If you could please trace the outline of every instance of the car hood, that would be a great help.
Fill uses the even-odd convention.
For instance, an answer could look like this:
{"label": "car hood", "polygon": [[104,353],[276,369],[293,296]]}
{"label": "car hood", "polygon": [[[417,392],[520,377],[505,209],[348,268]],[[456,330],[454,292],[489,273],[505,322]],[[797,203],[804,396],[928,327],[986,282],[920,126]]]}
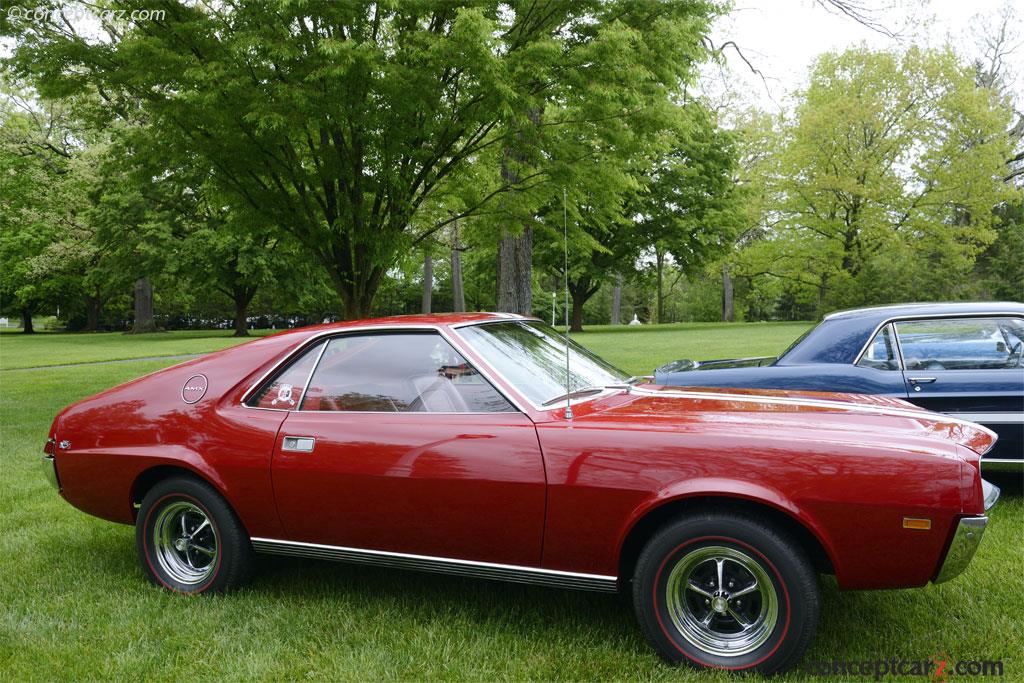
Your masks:
{"label": "car hood", "polygon": [[[801,438],[823,442],[834,440],[929,450],[937,440],[962,446],[981,456],[995,444],[996,434],[980,425],[922,409],[901,399],[874,395],[782,390],[670,387],[654,385],[641,385],[614,400],[596,400],[590,410],[574,409],[580,419],[597,421],[642,422],[655,428],[682,429],[719,429],[732,434],[745,430],[760,435],[779,429],[788,438]],[[942,452],[951,453],[956,450],[947,446]]]}

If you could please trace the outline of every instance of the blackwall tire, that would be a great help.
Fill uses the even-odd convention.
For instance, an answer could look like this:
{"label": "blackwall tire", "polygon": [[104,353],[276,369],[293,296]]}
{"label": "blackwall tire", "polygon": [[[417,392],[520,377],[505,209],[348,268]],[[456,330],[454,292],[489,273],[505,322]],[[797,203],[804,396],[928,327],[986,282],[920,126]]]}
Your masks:
{"label": "blackwall tire", "polygon": [[187,477],[175,477],[157,483],[144,497],[136,522],[136,543],[140,563],[148,578],[154,583],[171,591],[192,594],[229,591],[244,582],[253,566],[253,553],[248,535],[234,512],[220,494],[205,482]]}
{"label": "blackwall tire", "polygon": [[633,598],[635,613],[650,643],[667,662],[695,667],[758,672],[768,674],[785,671],[798,663],[816,632],[820,609],[819,581],[803,549],[786,535],[754,519],[734,512],[692,515],[666,525],[648,541],[638,560],[633,581]]}

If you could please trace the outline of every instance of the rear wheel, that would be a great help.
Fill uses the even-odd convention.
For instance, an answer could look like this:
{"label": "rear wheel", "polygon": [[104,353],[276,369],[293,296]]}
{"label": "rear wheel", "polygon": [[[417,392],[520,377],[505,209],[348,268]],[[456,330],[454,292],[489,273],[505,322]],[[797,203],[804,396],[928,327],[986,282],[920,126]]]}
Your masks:
{"label": "rear wheel", "polygon": [[173,591],[185,593],[198,593],[229,590],[242,582],[250,570],[253,554],[248,536],[237,517],[223,498],[206,483],[188,477],[176,477],[161,482],[154,486],[143,499],[136,525],[136,539],[140,562],[148,577],[156,584]]}
{"label": "rear wheel", "polygon": [[748,517],[733,513],[715,513],[691,516],[666,526],[649,541],[638,560],[633,585],[634,608],[648,639],[663,658],[673,664],[684,663],[699,668],[716,668],[774,673],[788,669],[799,661],[816,631],[820,607],[817,578],[802,548],[788,537]]}

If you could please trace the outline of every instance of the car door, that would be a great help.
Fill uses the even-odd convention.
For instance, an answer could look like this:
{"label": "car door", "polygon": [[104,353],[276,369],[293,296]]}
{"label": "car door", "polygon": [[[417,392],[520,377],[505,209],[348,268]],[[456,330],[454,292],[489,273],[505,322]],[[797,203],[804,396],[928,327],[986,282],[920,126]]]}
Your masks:
{"label": "car door", "polygon": [[337,546],[526,566],[539,566],[545,507],[545,471],[533,421],[517,410],[436,331],[353,333],[329,339],[302,396],[279,432],[272,469],[277,508],[289,540]]}
{"label": "car door", "polygon": [[1021,361],[1021,345],[1024,338],[1024,320],[1012,317],[972,317],[900,321],[895,323],[909,400],[920,406],[979,423],[995,431],[1000,436],[996,446],[984,459],[987,464],[1024,462],[1024,368]]}

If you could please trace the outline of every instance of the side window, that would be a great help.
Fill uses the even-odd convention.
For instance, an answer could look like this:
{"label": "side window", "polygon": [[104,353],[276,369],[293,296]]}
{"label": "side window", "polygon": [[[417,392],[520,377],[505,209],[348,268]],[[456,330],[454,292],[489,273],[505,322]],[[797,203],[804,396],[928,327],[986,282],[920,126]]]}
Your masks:
{"label": "side window", "polygon": [[998,318],[965,318],[957,319],[900,322],[896,324],[899,342],[906,368],[910,370],[926,370],[991,369],[1015,367],[1018,359],[1007,339],[1004,328]]}
{"label": "side window", "polygon": [[293,410],[297,408],[302,393],[323,347],[324,341],[315,344],[291,363],[282,369],[246,401],[246,405],[251,407]]}
{"label": "side window", "polygon": [[402,412],[505,412],[515,410],[449,343],[436,333],[381,333],[343,336],[331,339],[312,377],[301,410],[322,411]]}
{"label": "side window", "polygon": [[857,365],[864,367],[886,370],[898,370],[899,366],[890,323],[886,324],[878,332],[865,351]]}
{"label": "side window", "polygon": [[1024,319],[1018,318],[1007,318],[1000,320],[1000,325],[1006,340],[1009,358],[1008,359],[1009,367],[1024,367]]}

